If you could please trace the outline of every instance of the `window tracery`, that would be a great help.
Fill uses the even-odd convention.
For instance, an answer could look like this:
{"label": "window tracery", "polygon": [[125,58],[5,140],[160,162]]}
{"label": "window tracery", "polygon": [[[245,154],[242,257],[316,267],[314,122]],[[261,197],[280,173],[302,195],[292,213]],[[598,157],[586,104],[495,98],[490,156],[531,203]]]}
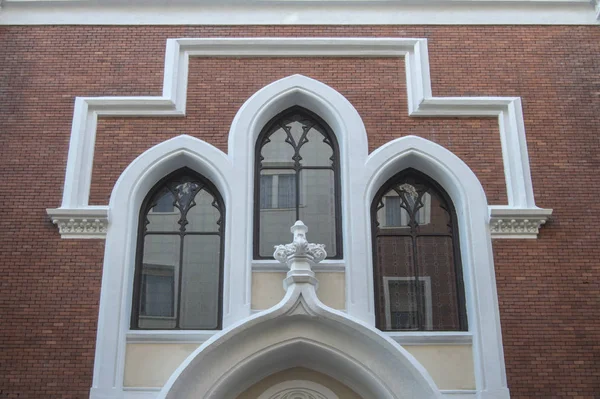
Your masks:
{"label": "window tracery", "polygon": [[169,175],[159,182],[148,194],[141,208],[140,216],[131,329],[219,329],[221,325],[223,250],[223,236],[224,204],[218,192],[211,182],[189,169],[184,168]]}
{"label": "window tracery", "polygon": [[339,152],[335,135],[323,120],[313,113],[299,106],[295,106],[279,114],[267,123],[259,136],[256,145],[255,166],[254,247],[254,258],[271,258],[274,245],[280,244],[281,237],[289,234],[289,227],[297,220],[302,220],[311,227],[312,235],[315,240],[326,245],[329,257],[338,259],[342,257],[340,184],[339,171]]}
{"label": "window tracery", "polygon": [[373,238],[374,274],[376,302],[376,320],[378,328],[385,330],[401,330],[458,331],[467,329],[456,213],[448,195],[438,184],[427,176],[413,169],[408,169],[396,175],[383,185],[375,197],[371,209]]}

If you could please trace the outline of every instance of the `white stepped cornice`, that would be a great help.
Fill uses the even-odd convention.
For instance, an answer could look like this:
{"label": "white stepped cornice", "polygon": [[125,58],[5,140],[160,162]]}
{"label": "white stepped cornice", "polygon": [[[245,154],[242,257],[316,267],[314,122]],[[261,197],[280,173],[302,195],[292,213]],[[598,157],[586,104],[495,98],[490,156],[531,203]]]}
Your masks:
{"label": "white stepped cornice", "polygon": [[593,1],[587,0],[225,0],[219,1],[161,0],[1,0],[0,25],[394,25],[553,25],[574,25],[597,24]]}
{"label": "white stepped cornice", "polygon": [[[503,219],[517,220],[523,212],[539,209],[535,204],[532,186],[521,101],[520,97],[434,97],[432,93],[427,43],[427,39],[396,38],[199,38],[167,39],[162,96],[118,97],[76,97],[61,209],[87,209],[90,190],[97,123],[98,116],[131,116],[180,117],[185,115],[186,109],[189,57],[324,57],[358,57],[371,58],[392,57],[405,58],[408,114],[413,117],[471,117],[492,116],[498,119],[508,203],[500,207],[507,209]],[[522,238],[523,234],[504,231],[503,237]],[[231,162],[233,153],[225,155]],[[511,219],[509,214],[513,210],[516,215]],[[235,144],[230,141],[230,149]]]}
{"label": "white stepped cornice", "polygon": [[82,209],[47,209],[47,213],[53,223],[57,225],[62,238],[94,239],[97,238],[104,239],[106,235],[108,224],[108,207],[91,207]]}

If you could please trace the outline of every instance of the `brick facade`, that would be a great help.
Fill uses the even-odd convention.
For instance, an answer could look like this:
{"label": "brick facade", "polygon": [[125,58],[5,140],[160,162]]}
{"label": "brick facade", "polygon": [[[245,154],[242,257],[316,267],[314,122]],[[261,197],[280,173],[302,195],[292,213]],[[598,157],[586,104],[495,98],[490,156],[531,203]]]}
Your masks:
{"label": "brick facade", "polygon": [[[98,240],[62,240],[44,211],[60,205],[75,96],[160,95],[166,38],[178,37],[297,36],[363,36],[428,38],[433,94],[439,96],[522,96],[535,197],[539,207],[555,209],[551,220],[541,231],[538,240],[493,240],[508,382],[512,398],[594,398],[600,396],[600,275],[598,238],[600,231],[600,178],[595,170],[600,164],[600,144],[596,135],[600,128],[600,62],[600,30],[596,27],[500,27],[494,26],[384,27],[110,27],[0,27],[0,168],[3,178],[0,202],[5,212],[0,231],[1,277],[0,304],[0,398],[87,398],[91,382],[104,244]],[[183,118],[100,118],[98,126],[90,204],[106,205],[117,176],[142,151],[179,133],[198,137],[226,151],[228,129],[237,110],[250,95],[274,80],[297,73],[317,79],[339,91],[356,107],[366,125],[371,151],[396,137],[414,134],[441,144],[465,161],[482,182],[491,206],[507,203],[497,122],[494,118],[408,118],[403,63],[400,59],[316,58],[241,59],[204,58],[190,60],[187,116]]]}

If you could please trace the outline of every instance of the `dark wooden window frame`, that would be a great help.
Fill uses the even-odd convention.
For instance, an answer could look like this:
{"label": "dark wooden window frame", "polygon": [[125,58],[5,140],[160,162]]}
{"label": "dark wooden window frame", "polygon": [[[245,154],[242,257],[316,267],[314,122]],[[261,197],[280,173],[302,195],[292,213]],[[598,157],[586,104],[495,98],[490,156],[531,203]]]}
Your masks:
{"label": "dark wooden window frame", "polygon": [[[451,231],[456,285],[459,327],[456,331],[468,331],[468,323],[466,311],[465,296],[459,238],[458,221],[454,205],[450,197],[440,184],[427,175],[415,169],[409,168],[396,174],[383,184],[376,194],[371,205],[370,213],[371,217],[373,266],[376,322],[376,327],[385,331],[385,320],[381,320],[380,311],[380,299],[383,288],[383,277],[379,269],[377,259],[377,240],[379,229],[377,219],[377,212],[384,195],[394,187],[400,184],[408,178],[412,178],[419,181],[433,189],[444,201],[451,219]],[[418,272],[419,268],[416,263],[418,258],[416,254],[417,248],[416,242],[413,246],[413,256],[415,264],[413,277],[418,281],[419,277]],[[427,331],[421,326],[424,326],[423,314],[418,316],[419,331]],[[401,236],[410,236],[415,237],[420,236],[412,231],[407,234],[395,234]],[[417,290],[416,298],[420,298],[419,284],[416,284]],[[417,302],[416,309],[420,309],[421,304]],[[394,331],[415,331],[413,330],[390,330]]]}
{"label": "dark wooden window frame", "polygon": [[[219,290],[218,303],[217,326],[214,330],[218,330],[222,329],[223,304],[224,254],[225,245],[224,241],[225,233],[225,204],[219,191],[211,181],[200,174],[186,167],[184,167],[171,173],[160,180],[147,194],[141,206],[138,219],[138,225],[137,244],[135,268],[130,328],[131,330],[139,330],[139,317],[143,261],[144,239],[146,235],[146,216],[156,204],[152,202],[153,197],[170,181],[185,176],[192,176],[203,184],[203,188],[212,195],[216,202],[220,213],[220,218],[217,223],[219,226],[220,247],[219,270]],[[183,330],[179,326],[181,302],[179,299],[175,311],[176,327],[172,328],[154,328],[151,330]],[[183,237],[190,234],[197,235],[202,235],[202,232],[189,233],[173,232],[172,234],[179,235],[181,240],[180,251],[183,251]],[[181,299],[182,276],[183,272],[179,271],[179,292],[175,294]],[[181,263],[184,256],[180,253],[180,261]]]}
{"label": "dark wooden window frame", "polygon": [[[260,176],[262,159],[261,152],[264,145],[268,143],[268,137],[276,131],[276,127],[282,119],[295,114],[302,114],[315,121],[316,123],[326,135],[326,138],[333,151],[333,167],[308,167],[311,169],[328,169],[333,170],[334,176],[335,228],[336,235],[335,239],[336,251],[336,255],[326,259],[343,259],[343,241],[341,207],[341,187],[340,164],[340,155],[338,143],[335,135],[333,131],[325,121],[315,113],[300,106],[292,106],[272,118],[263,128],[256,141],[255,149],[254,168],[254,200],[253,259],[272,259],[272,257],[264,256],[260,256]],[[299,189],[300,179],[296,178],[296,220],[299,219],[300,190]],[[297,177],[303,168],[299,165],[299,161],[295,160],[294,170]],[[300,146],[296,151],[295,157],[299,155]]]}

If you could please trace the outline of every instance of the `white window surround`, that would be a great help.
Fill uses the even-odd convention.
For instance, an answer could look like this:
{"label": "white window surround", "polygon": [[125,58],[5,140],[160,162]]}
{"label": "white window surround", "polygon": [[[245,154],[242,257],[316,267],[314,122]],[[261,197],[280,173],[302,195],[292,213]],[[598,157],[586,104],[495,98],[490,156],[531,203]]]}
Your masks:
{"label": "white window surround", "polygon": [[[459,224],[469,330],[467,334],[392,334],[396,337],[418,340],[417,336],[440,341],[446,336],[451,340],[464,340],[466,336],[472,341],[477,389],[480,398],[508,398],[492,254],[488,204],[480,182],[464,162],[443,147],[419,137],[409,136],[393,140],[368,155],[366,132],[360,116],[348,101],[334,89],[307,77],[296,75],[274,82],[255,93],[239,110],[230,129],[228,155],[199,139],[183,135],[163,142],[143,153],[127,167],[115,185],[108,207],[88,207],[97,115],[125,115],[184,116],[187,79],[187,61],[190,56],[277,56],[325,56],[406,57],[409,115],[420,116],[499,116],[504,160],[509,204],[501,208],[511,217],[521,213],[550,213],[535,207],[534,202],[519,98],[431,98],[426,41],[422,39],[377,39],[319,38],[314,39],[170,39],[167,44],[164,95],[160,97],[127,97],[77,98],[76,102],[62,208],[47,211],[54,219],[82,217],[85,213],[104,211],[110,221],[107,228],[92,398],[114,398],[122,396],[125,347],[129,338],[192,340],[209,333],[187,332],[144,334],[129,331],[136,237],[139,208],[149,189],[167,173],[186,166],[211,179],[221,194],[228,210],[225,222],[227,226],[225,240],[223,319],[224,328],[244,322],[251,316],[250,297],[252,258],[252,237],[245,233],[252,230],[253,158],[255,141],[266,121],[293,105],[300,105],[320,115],[331,127],[340,142],[341,171],[345,259],[331,264],[334,269],[346,271],[347,313],[367,325],[374,325],[374,307],[370,223],[370,204],[380,186],[399,171],[411,167],[427,174],[445,188],[455,205]],[[268,262],[259,262],[264,270],[278,268]],[[322,270],[327,270],[328,263],[323,261]]]}
{"label": "white window surround", "polygon": [[389,25],[393,24],[412,25],[511,25],[528,24],[590,25],[598,23],[600,11],[594,9],[594,0],[345,0],[269,0],[253,1],[249,6],[246,1],[230,0],[194,2],[190,0],[171,0],[167,2],[155,0],[132,0],[125,2],[116,0],[4,0],[0,4],[0,25],[204,25]]}

